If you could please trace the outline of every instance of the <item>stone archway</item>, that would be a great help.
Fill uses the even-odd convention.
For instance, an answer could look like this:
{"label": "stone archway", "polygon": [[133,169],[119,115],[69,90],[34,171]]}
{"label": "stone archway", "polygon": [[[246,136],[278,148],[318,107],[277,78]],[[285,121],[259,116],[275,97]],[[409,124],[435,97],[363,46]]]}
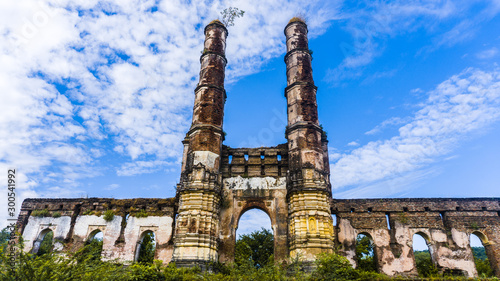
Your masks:
{"label": "stone archway", "polygon": [[140,262],[141,251],[143,251],[144,243],[146,236],[148,236],[153,240],[148,243],[152,243],[153,248],[151,249],[152,253],[146,253],[148,254],[152,254],[151,259],[152,261],[157,256],[156,252],[157,246],[157,239],[154,231],[150,230],[145,230],[147,231],[143,231],[139,238],[137,242],[135,253],[134,261],[136,262]]}
{"label": "stone archway", "polygon": [[50,228],[44,228],[39,234],[34,242],[31,252],[34,254],[39,255],[39,251],[42,244],[45,240],[49,245],[47,246],[51,249],[49,250],[50,252],[53,247],[53,239],[54,231]]}
{"label": "stone archway", "polygon": [[[478,230],[477,230],[470,232],[469,239],[470,247],[473,254],[474,256],[474,250],[472,244],[472,237],[474,236],[478,238],[481,243],[488,260],[488,263],[492,271],[495,272],[495,261],[494,250],[487,236],[482,232]],[[475,266],[478,273],[480,276],[477,262],[475,259]]]}
{"label": "stone archway", "polygon": [[[274,242],[274,251],[273,253],[275,257],[276,255],[277,246],[276,243],[279,238],[277,236],[277,231],[276,218],[275,213],[270,212],[269,208],[262,208],[262,202],[255,205],[255,201],[254,200],[253,202],[248,202],[244,208],[235,210],[235,217],[237,217],[237,221],[236,219],[234,226],[235,234],[234,239],[236,244],[236,239],[238,238],[236,235],[237,229],[238,229],[240,225],[240,221],[244,214],[250,211],[254,210],[258,210],[264,213],[269,219],[271,223],[271,230],[273,234]],[[260,205],[258,206],[254,206],[256,205]]]}
{"label": "stone archway", "polygon": [[270,219],[274,237],[274,256],[276,261],[282,260],[286,258],[288,254],[287,235],[287,221],[288,211],[286,203],[286,187],[283,180],[279,178],[265,177],[260,177],[244,178],[240,176],[225,179],[223,201],[221,204],[220,227],[219,261],[224,262],[230,262],[234,261],[234,255],[236,238],[236,231],[241,216],[247,211],[253,209],[259,209],[266,213]]}

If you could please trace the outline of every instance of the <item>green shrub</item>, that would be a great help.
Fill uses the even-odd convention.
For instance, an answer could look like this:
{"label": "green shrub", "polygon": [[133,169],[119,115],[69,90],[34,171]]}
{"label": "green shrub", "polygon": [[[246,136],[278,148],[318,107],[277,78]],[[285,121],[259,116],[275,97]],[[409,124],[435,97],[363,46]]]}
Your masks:
{"label": "green shrub", "polygon": [[114,218],[114,211],[112,210],[106,210],[104,214],[104,217],[103,217],[105,221],[109,222],[113,220]]}
{"label": "green shrub", "polygon": [[34,210],[31,212],[31,216],[40,217],[50,217],[50,213],[47,209],[44,209],[40,210]]}
{"label": "green shrub", "polygon": [[144,210],[140,210],[140,211],[133,214],[133,216],[138,217],[136,218],[141,218],[148,217],[148,213]]}
{"label": "green shrub", "polygon": [[61,213],[57,211],[53,213],[52,216],[52,217],[57,218],[61,217]]}
{"label": "green shrub", "polygon": [[326,281],[331,280],[356,280],[359,276],[359,272],[354,269],[348,260],[344,257],[336,253],[321,253],[315,262],[316,264],[316,269],[313,273],[313,280],[322,280]]}

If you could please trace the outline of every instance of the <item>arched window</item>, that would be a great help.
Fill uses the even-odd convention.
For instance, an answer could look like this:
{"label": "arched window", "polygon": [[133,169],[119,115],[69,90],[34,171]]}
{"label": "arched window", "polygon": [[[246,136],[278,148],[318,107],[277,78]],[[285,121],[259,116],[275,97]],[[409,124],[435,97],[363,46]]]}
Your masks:
{"label": "arched window", "polygon": [[87,244],[95,240],[96,241],[101,241],[102,243],[103,238],[103,234],[101,230],[97,229],[93,231],[92,231],[90,235],[88,237],[86,242]]}
{"label": "arched window", "polygon": [[155,257],[156,247],[156,238],[154,232],[148,230],[148,231],[143,232],[138,242],[136,252],[136,261],[140,263],[144,263],[149,264],[153,263],[154,257]]}
{"label": "arched window", "polygon": [[357,236],[356,243],[356,260],[357,266],[356,268],[362,271],[375,272],[377,271],[377,267],[375,255],[375,246],[372,237],[366,233],[362,233]]}
{"label": "arched window", "polygon": [[332,219],[332,226],[330,231],[333,237],[337,236],[336,235],[336,231],[338,223],[337,218],[337,214],[333,214],[331,215]]}
{"label": "arched window", "polygon": [[470,236],[470,245],[472,249],[475,264],[479,277],[493,277],[494,275],[490,262],[486,253],[486,249],[485,244],[488,245],[488,241],[485,235],[478,231],[474,231]]}
{"label": "arched window", "polygon": [[41,231],[37,239],[34,244],[33,251],[33,253],[39,256],[52,252],[53,248],[53,240],[54,234],[52,230],[47,228]]}
{"label": "arched window", "polygon": [[236,244],[235,249],[235,262],[240,265],[243,264],[250,264],[258,268],[261,268],[272,262],[270,259],[274,252],[274,237],[270,218],[264,211],[257,209],[250,209],[243,213],[240,218],[238,223]]}
{"label": "arched window", "polygon": [[79,256],[83,259],[88,258],[92,260],[96,260],[97,261],[101,259],[101,255],[103,246],[103,234],[101,230],[97,229],[93,231],[92,231],[90,235],[88,237],[84,247],[80,252]]}
{"label": "arched window", "polygon": [[420,232],[413,235],[413,250],[417,271],[420,277],[429,277],[438,275],[438,271],[433,261],[429,246],[429,239],[426,234]]}

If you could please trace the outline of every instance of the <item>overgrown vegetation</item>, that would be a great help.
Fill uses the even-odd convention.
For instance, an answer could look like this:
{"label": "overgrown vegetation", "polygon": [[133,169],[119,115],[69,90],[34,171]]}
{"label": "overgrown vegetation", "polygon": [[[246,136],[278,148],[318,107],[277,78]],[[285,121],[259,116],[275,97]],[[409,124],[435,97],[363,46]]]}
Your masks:
{"label": "overgrown vegetation", "polygon": [[132,216],[134,216],[138,218],[144,218],[149,216],[149,215],[146,211],[141,209],[141,210],[137,212],[132,214]]}
{"label": "overgrown vegetation", "polygon": [[156,244],[154,234],[151,232],[149,232],[145,234],[144,238],[143,238],[140,246],[138,260],[136,260],[140,263],[147,264],[152,264],[154,259],[154,256],[156,248]]}
{"label": "overgrown vegetation", "polygon": [[357,269],[364,272],[377,272],[376,262],[374,258],[374,245],[370,238],[365,235],[361,234],[357,236],[356,251]]}
{"label": "overgrown vegetation", "polygon": [[235,251],[235,263],[240,266],[242,265],[249,264],[257,268],[262,268],[270,264],[274,264],[274,259],[273,255],[274,249],[274,240],[273,233],[269,230],[262,228],[261,230],[252,232],[251,234],[241,235],[236,242]]}
{"label": "overgrown vegetation", "polygon": [[31,216],[40,217],[49,217],[51,216],[49,211],[47,209],[43,209],[41,210],[34,210],[31,212]]}
{"label": "overgrown vegetation", "polygon": [[472,247],[472,250],[474,255],[474,259],[478,273],[479,276],[484,277],[492,277],[495,275],[494,274],[487,256],[486,257],[485,248],[483,247]]}
{"label": "overgrown vegetation", "polygon": [[40,244],[39,249],[37,253],[38,256],[41,256],[52,252],[53,246],[53,233],[52,231],[48,231],[50,232],[46,233],[42,240]]}
{"label": "overgrown vegetation", "polygon": [[104,217],[103,217],[105,221],[109,222],[113,220],[114,218],[114,211],[112,210],[106,210],[104,214]]}
{"label": "overgrown vegetation", "polygon": [[[272,232],[268,230],[261,230],[239,238],[237,245],[248,245],[240,249],[250,249],[250,251],[244,250],[235,253],[237,258],[243,262],[232,264],[212,264],[213,272],[203,272],[198,268],[177,268],[173,262],[167,266],[163,265],[161,261],[154,260],[143,261],[127,266],[111,261],[105,262],[101,261],[102,239],[93,239],[77,252],[64,255],[56,254],[49,251],[42,255],[34,255],[20,251],[14,267],[10,267],[5,248],[0,246],[0,280],[82,280],[86,281],[105,280],[133,281],[152,280],[212,280],[216,281],[257,280],[273,281],[278,280],[310,281],[331,280],[412,280],[407,278],[399,277],[392,278],[376,273],[353,268],[346,258],[335,253],[319,255],[315,263],[315,269],[309,273],[304,271],[305,265],[299,259],[291,260],[286,263],[276,264],[272,262]],[[358,242],[361,253],[370,253],[371,244],[361,237]],[[464,277],[433,277],[425,280],[469,280]],[[8,232],[2,230],[0,237],[0,244],[6,243],[8,238]],[[475,256],[482,261],[486,256],[482,247],[483,252],[474,249]],[[143,244],[154,240],[154,236],[144,236]],[[495,278],[483,280],[499,280]],[[145,252],[155,252],[151,249]]]}
{"label": "overgrown vegetation", "polygon": [[426,251],[415,251],[414,254],[417,270],[420,277],[428,277],[439,276],[438,270],[437,270],[436,266],[432,262],[430,254],[428,250],[424,250]]}
{"label": "overgrown vegetation", "polygon": [[306,23],[305,17],[301,15],[297,15],[299,16],[296,16],[290,19],[289,23],[295,22],[299,22]]}

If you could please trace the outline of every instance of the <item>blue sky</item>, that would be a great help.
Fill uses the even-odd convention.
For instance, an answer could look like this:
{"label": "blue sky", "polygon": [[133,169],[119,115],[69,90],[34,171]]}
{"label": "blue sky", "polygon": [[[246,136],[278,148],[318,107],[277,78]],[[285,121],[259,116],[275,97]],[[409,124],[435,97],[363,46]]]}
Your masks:
{"label": "blue sky", "polygon": [[27,0],[0,3],[0,91],[0,169],[15,167],[18,171],[18,200],[33,197],[173,197],[180,172],[181,141],[190,126],[195,86],[198,80],[200,52],[203,48],[203,27],[227,7],[234,6],[246,11],[244,17],[235,20],[227,41],[226,101],[224,127],[227,134],[226,145],[237,147],[273,146],[284,142],[286,102],[283,93],[286,83],[284,57],[285,51],[283,29],[291,17],[302,14],[308,22],[320,121],[328,133],[333,194],[337,198],[416,197],[500,197],[500,121],[500,17],[500,1],[369,1],[354,5],[347,1],[250,1],[106,1]]}

